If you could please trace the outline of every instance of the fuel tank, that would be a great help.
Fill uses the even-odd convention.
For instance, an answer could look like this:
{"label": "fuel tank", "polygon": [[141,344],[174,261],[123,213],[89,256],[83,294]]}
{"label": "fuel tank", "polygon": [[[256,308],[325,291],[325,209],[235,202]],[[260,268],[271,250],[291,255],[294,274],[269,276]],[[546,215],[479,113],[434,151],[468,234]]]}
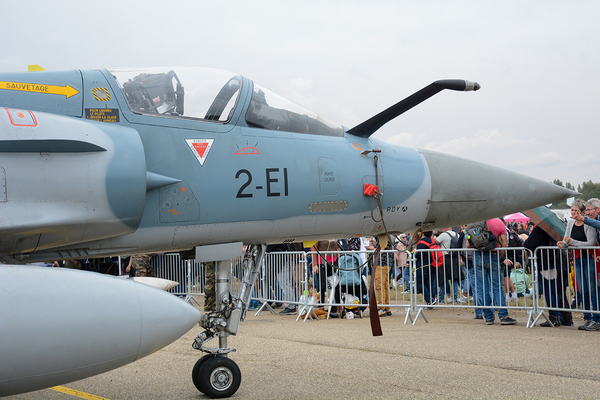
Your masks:
{"label": "fuel tank", "polygon": [[169,293],[135,281],[96,273],[59,268],[0,265],[0,338],[0,397],[37,390],[93,376],[127,364],[146,356],[173,342],[189,330],[199,321],[200,312],[191,305]]}

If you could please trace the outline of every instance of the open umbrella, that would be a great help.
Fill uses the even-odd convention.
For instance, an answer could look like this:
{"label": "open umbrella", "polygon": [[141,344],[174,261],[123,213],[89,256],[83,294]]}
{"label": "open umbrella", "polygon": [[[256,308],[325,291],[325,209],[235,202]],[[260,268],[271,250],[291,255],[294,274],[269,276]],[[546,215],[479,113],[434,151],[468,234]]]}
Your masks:
{"label": "open umbrella", "polygon": [[517,222],[525,223],[530,219],[528,216],[521,214],[523,213],[518,212],[518,213],[511,214],[504,217],[504,221],[512,223]]}
{"label": "open umbrella", "polygon": [[558,241],[562,240],[566,230],[565,224],[551,210],[544,206],[542,206],[529,210],[523,211],[523,213],[530,217],[532,221],[556,240]]}

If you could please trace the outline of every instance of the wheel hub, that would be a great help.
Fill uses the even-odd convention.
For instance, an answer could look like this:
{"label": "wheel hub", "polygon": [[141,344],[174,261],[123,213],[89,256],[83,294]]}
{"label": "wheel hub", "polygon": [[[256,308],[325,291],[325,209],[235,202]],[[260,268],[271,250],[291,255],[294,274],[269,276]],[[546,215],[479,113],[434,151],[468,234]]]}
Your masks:
{"label": "wheel hub", "polygon": [[223,391],[227,389],[232,385],[233,381],[233,375],[232,371],[225,367],[219,367],[214,370],[211,374],[210,379],[211,386],[216,390]]}

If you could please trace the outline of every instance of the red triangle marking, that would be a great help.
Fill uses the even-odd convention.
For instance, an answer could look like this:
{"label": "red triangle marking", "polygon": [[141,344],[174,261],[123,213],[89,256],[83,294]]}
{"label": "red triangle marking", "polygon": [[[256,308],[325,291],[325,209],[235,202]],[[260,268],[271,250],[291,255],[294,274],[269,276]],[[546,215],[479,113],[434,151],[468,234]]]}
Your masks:
{"label": "red triangle marking", "polygon": [[192,143],[195,149],[198,153],[201,158],[204,158],[204,154],[208,146],[208,143]]}

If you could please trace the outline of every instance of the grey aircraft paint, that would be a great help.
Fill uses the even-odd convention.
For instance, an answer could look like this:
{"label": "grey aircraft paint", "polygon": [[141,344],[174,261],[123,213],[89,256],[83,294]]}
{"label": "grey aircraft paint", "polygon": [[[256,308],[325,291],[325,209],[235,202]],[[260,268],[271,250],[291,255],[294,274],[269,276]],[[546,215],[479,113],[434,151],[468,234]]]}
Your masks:
{"label": "grey aircraft paint", "polygon": [[[565,199],[575,193],[552,184],[495,167],[452,156],[385,143],[370,137],[378,128],[441,90],[478,90],[479,84],[461,80],[439,80],[349,130],[327,121],[243,77],[218,70],[181,68],[147,70],[76,70],[57,72],[0,73],[0,260],[11,263],[188,250],[207,245],[262,244],[385,234],[384,224],[371,218],[381,212],[389,233],[413,232],[421,228],[442,228],[499,216]],[[24,392],[87,377],[132,361],[164,345],[186,331],[198,318],[184,302],[117,280],[78,272],[7,266],[0,269],[0,313],[8,323],[0,324],[0,333],[9,346],[0,347],[0,395]],[[128,330],[116,336],[119,344],[111,354],[102,353],[112,339],[88,345],[76,340],[62,340],[81,325],[97,336],[100,322],[113,321],[103,328]],[[373,210],[374,198],[363,193],[368,185],[378,185],[382,210]],[[226,325],[237,327],[243,306],[239,300]],[[27,337],[27,332],[36,331],[30,324],[44,325],[43,339]],[[94,307],[89,294],[106,297],[108,307]],[[64,294],[76,289],[83,300],[77,303]],[[169,324],[162,323],[162,312],[176,316]],[[49,360],[43,366],[36,360],[42,351]],[[31,296],[46,296],[33,303],[20,300]],[[145,302],[155,304],[156,310],[144,312]],[[40,313],[38,302],[52,304]],[[81,352],[82,358],[64,356]],[[27,347],[37,340],[40,347]]]}
{"label": "grey aircraft paint", "polygon": [[[381,234],[383,227],[370,219],[372,199],[362,194],[364,183],[376,184],[374,154],[378,156],[379,183],[386,225],[393,233],[414,231],[425,223],[432,228],[441,228],[522,210],[568,197],[571,192],[551,184],[472,161],[389,144],[368,137],[369,132],[355,135],[332,129],[290,127],[294,118],[281,127],[267,118],[263,130],[248,122],[258,103],[252,97],[264,91],[248,79],[233,75],[218,93],[210,109],[213,114],[190,117],[173,111],[159,113],[166,103],[151,110],[129,106],[124,83],[114,78],[126,76],[129,83],[151,75],[153,81],[145,87],[158,105],[168,83],[157,70],[148,76],[134,71],[84,71],[12,73],[0,77],[9,86],[0,91],[0,105],[11,110],[24,109],[35,117],[37,126],[16,125],[6,110],[0,115],[0,167],[4,168],[6,200],[0,210],[0,250],[5,256],[31,261],[87,256],[182,250],[205,244],[240,241],[251,244]],[[192,109],[195,92],[203,89],[182,78],[187,72],[174,69],[180,76],[186,109]],[[73,153],[35,141],[61,139],[79,143],[80,150]],[[230,104],[229,118],[214,119],[222,104]],[[83,144],[105,148],[105,152],[84,151]],[[268,117],[288,112],[271,106]],[[73,89],[66,95],[51,93],[62,87]],[[382,151],[362,156],[360,152],[371,148]],[[22,141],[23,153],[14,148],[15,141]],[[21,190],[22,182],[30,182],[28,190]],[[30,212],[34,203],[39,205],[35,213]],[[433,93],[442,89],[433,84]]]}

